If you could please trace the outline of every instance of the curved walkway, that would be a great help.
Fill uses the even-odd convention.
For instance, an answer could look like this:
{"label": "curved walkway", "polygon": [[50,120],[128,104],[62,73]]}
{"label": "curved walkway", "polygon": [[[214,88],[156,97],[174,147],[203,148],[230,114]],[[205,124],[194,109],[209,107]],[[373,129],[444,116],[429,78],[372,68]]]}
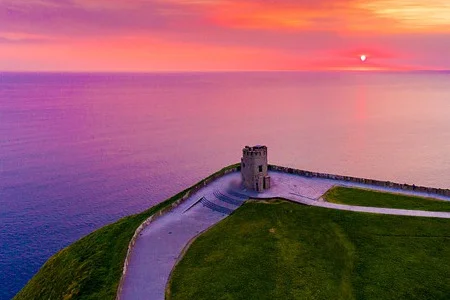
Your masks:
{"label": "curved walkway", "polygon": [[[163,216],[156,220],[143,230],[132,251],[120,299],[164,299],[166,285],[172,269],[185,246],[196,236],[221,220],[237,208],[248,198],[269,198],[280,197],[304,204],[342,210],[384,214],[445,218],[450,218],[450,213],[354,206],[330,203],[321,201],[321,196],[334,185],[369,188],[374,190],[394,192],[410,195],[426,196],[430,195],[415,192],[391,189],[318,178],[308,178],[290,174],[275,172],[270,172],[271,180],[271,189],[262,193],[247,191],[240,188],[240,173],[235,172],[221,177],[193,195],[182,204]],[[450,201],[450,197],[433,197]]]}

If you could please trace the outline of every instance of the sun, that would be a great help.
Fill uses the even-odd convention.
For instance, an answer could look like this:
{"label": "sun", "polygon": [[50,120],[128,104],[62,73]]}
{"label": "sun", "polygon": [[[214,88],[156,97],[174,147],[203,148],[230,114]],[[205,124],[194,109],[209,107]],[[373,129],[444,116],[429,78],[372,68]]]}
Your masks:
{"label": "sun", "polygon": [[360,59],[362,62],[366,61],[367,58],[366,55],[360,55]]}

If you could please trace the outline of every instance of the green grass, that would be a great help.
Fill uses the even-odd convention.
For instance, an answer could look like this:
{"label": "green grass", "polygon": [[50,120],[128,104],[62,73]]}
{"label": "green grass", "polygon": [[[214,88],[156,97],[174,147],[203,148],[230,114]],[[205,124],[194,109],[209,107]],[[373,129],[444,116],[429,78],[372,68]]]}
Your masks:
{"label": "green grass", "polygon": [[[49,259],[38,272],[15,297],[15,300],[26,299],[115,299],[118,286],[121,277],[123,265],[126,256],[128,245],[136,229],[143,221],[156,212],[172,204],[190,189],[187,189],[167,200],[139,214],[123,218],[117,222],[102,228],[92,233],[60,251]],[[233,165],[223,169],[217,173],[237,166]],[[207,178],[211,178],[214,174]]]}
{"label": "green grass", "polygon": [[450,299],[450,232],[450,220],[444,219],[381,215],[331,210],[323,208],[305,206],[278,200],[269,204],[261,202],[248,202],[228,217],[197,238],[192,244],[174,270],[167,293],[167,299],[383,299]]}
{"label": "green grass", "polygon": [[432,211],[439,211],[450,212],[450,201],[446,201],[429,198],[410,196],[398,194],[381,192],[354,188],[340,187],[333,187],[324,195],[324,199],[329,202],[343,204],[359,206],[378,207],[415,210]]}

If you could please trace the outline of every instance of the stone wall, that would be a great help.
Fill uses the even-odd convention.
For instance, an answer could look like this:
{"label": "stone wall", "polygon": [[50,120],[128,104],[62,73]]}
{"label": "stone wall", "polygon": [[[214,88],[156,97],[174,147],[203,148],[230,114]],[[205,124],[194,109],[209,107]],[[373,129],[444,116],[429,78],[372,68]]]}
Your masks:
{"label": "stone wall", "polygon": [[412,184],[402,184],[388,181],[384,181],[354,177],[314,172],[308,171],[285,167],[273,165],[269,165],[269,170],[282,172],[287,173],[294,174],[306,177],[312,177],[344,181],[364,184],[382,187],[412,191],[438,195],[445,196],[450,196],[450,189],[446,189],[427,187],[419,186]]}
{"label": "stone wall", "polygon": [[227,168],[225,168],[217,172],[184,191],[180,197],[171,204],[164,207],[152,215],[148,218],[136,229],[134,234],[129,243],[126,257],[124,262],[122,275],[119,284],[117,292],[116,299],[119,300],[120,296],[122,290],[126,272],[129,264],[131,251],[136,242],[137,239],[141,232],[150,224],[182,203],[186,200],[193,194],[201,189],[213,181],[227,174],[241,170],[239,165],[234,165]]}

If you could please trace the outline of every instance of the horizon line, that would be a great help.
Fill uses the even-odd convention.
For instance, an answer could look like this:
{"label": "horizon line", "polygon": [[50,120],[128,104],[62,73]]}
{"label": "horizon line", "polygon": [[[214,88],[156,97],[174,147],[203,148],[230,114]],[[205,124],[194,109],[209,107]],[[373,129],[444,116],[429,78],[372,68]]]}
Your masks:
{"label": "horizon line", "polygon": [[402,69],[394,69],[390,70],[386,69],[342,69],[332,69],[310,70],[298,69],[300,70],[164,70],[142,71],[112,71],[90,70],[83,71],[67,70],[4,70],[6,71],[0,70],[0,74],[139,74],[169,74],[192,73],[266,73],[320,73],[339,73],[343,72],[348,73],[409,73],[428,72],[443,73],[450,72],[450,69],[410,69],[406,70]]}

